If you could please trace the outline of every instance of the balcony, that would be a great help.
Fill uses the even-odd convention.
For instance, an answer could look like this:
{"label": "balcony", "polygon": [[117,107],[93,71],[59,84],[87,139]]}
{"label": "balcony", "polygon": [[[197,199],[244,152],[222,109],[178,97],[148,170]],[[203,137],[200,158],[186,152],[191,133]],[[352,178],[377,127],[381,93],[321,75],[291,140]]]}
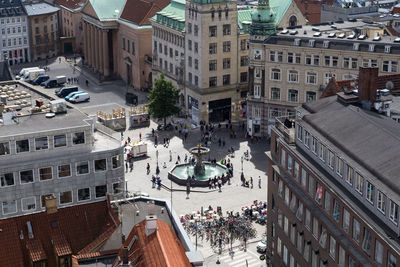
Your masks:
{"label": "balcony", "polygon": [[295,143],[295,117],[294,115],[290,115],[288,116],[280,117],[276,117],[275,127],[282,135],[286,143],[290,145],[294,145]]}

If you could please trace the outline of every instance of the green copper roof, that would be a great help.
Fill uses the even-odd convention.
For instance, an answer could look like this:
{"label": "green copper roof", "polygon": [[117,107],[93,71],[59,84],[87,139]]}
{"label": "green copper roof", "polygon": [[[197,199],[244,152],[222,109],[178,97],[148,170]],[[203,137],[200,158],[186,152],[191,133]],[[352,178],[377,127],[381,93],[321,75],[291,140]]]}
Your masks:
{"label": "green copper roof", "polygon": [[122,10],[122,9],[125,4],[126,0],[89,0],[90,3],[94,9],[100,21],[110,19],[118,19]]}
{"label": "green copper roof", "polygon": [[163,24],[167,25],[180,31],[184,31],[185,27],[185,0],[172,0],[170,4],[163,9],[162,11],[158,12],[157,13],[152,19],[153,20]]}

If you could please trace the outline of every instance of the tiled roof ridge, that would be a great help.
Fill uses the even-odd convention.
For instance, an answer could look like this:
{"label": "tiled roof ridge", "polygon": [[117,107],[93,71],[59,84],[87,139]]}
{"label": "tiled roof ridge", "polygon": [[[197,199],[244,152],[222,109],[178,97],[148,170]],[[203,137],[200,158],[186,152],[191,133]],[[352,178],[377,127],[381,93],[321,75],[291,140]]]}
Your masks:
{"label": "tiled roof ridge", "polygon": [[114,226],[107,229],[107,230],[102,233],[94,240],[78,252],[77,255],[82,254],[92,253],[94,249],[97,249],[103,246],[104,244],[108,239],[114,232],[117,228],[118,227]]}
{"label": "tiled roof ridge", "polygon": [[[172,266],[170,262],[170,260],[167,253],[165,245],[163,241],[163,238],[161,238],[159,229],[158,231],[157,229],[156,234],[162,253],[162,255],[167,264],[167,266]],[[159,224],[161,220],[159,219],[157,219],[157,224]]]}
{"label": "tiled roof ridge", "polygon": [[119,250],[120,249],[115,249],[111,250],[103,251],[91,252],[74,255],[72,256],[75,257],[77,259],[89,259],[98,257],[107,255],[111,255],[118,254]]}

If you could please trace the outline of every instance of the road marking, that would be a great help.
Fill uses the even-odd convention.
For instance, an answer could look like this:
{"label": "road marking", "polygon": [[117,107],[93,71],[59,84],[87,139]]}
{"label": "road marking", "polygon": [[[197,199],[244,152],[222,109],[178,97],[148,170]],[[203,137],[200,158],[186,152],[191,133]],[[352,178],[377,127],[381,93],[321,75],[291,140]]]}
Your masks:
{"label": "road marking", "polygon": [[[240,259],[242,260],[238,260],[234,262],[228,263],[229,266],[245,266],[246,262],[246,259]],[[255,263],[258,261],[255,259],[247,259],[247,263],[248,265],[251,264]]]}

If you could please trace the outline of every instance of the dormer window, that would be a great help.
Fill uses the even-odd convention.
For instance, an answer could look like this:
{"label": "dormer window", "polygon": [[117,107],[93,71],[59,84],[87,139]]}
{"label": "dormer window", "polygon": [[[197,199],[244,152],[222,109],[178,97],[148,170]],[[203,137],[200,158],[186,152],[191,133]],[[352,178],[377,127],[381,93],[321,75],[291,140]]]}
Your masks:
{"label": "dormer window", "polygon": [[294,45],[297,46],[301,45],[300,44],[300,39],[295,39],[294,41]]}
{"label": "dormer window", "polygon": [[353,43],[353,49],[354,51],[358,51],[359,49],[359,43]]}
{"label": "dormer window", "polygon": [[387,45],[386,44],[384,51],[386,53],[390,53],[391,51],[391,46]]}
{"label": "dormer window", "polygon": [[324,41],[323,44],[323,48],[329,48],[329,41]]}
{"label": "dormer window", "polygon": [[370,52],[374,52],[375,46],[374,44],[369,44],[369,48],[368,51]]}
{"label": "dormer window", "polygon": [[315,43],[315,40],[309,40],[309,47],[314,47]]}

